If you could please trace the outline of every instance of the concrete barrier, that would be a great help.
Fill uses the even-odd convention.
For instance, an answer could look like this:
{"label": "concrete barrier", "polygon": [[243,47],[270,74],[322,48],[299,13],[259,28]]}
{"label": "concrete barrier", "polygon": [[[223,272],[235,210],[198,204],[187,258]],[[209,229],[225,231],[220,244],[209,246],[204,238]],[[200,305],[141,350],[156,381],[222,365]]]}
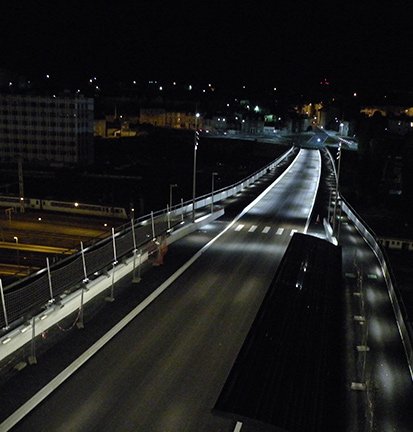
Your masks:
{"label": "concrete barrier", "polygon": [[[63,298],[58,304],[53,303],[43,312],[33,317],[35,322],[35,337],[43,333],[70,315],[78,311],[81,307],[82,295],[84,305],[96,298],[99,295],[111,289],[112,284],[119,282],[123,278],[131,274],[134,270],[134,257],[132,255],[112,268],[105,274],[101,275],[87,284],[87,289],[80,289]],[[25,345],[31,342],[33,336],[32,321],[29,323],[16,327],[0,339],[0,362]],[[171,244],[203,226],[221,217],[224,213],[224,208],[212,214],[208,214],[196,220],[195,223],[184,224],[179,228],[171,232],[169,236],[166,238],[167,244]],[[149,253],[145,250],[139,260],[140,265],[144,264],[149,258]]]}

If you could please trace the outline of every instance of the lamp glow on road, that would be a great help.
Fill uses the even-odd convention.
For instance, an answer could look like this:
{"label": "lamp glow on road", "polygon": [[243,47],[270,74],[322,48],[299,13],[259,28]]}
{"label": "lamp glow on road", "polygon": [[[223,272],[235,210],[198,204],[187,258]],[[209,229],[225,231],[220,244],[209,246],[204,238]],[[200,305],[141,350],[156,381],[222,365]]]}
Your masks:
{"label": "lamp glow on road", "polygon": [[75,207],[78,207],[79,205],[78,201],[77,203],[76,201],[74,204]]}

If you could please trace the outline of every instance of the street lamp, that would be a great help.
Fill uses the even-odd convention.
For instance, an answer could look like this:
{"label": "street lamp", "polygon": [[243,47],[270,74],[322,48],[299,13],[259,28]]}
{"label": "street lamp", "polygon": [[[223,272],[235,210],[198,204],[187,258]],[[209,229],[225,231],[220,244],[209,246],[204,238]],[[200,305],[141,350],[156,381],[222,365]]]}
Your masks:
{"label": "street lamp", "polygon": [[[16,247],[17,259],[18,270],[19,268],[20,270],[20,256],[18,247]],[[16,244],[17,246],[19,242],[19,240],[17,236],[16,236],[14,236],[13,239],[15,240]]]}
{"label": "street lamp", "polygon": [[172,196],[172,192],[173,188],[175,188],[179,185],[175,184],[170,184],[169,187],[170,187],[169,194],[169,209],[171,210],[173,202]]}
{"label": "street lamp", "polygon": [[219,174],[216,172],[212,172],[211,177],[211,213],[213,213],[214,209],[214,178]]}
{"label": "street lamp", "polygon": [[196,221],[195,220],[195,209],[196,187],[196,160],[197,150],[199,139],[199,133],[197,129],[197,125],[198,119],[201,115],[197,112],[196,111],[195,118],[195,123],[194,142],[194,146],[193,167],[193,200],[192,198],[193,203],[192,222]]}
{"label": "street lamp", "polygon": [[341,163],[341,141],[340,141],[338,146],[337,157],[338,162],[337,175],[336,187],[335,194],[335,201],[333,213],[333,228],[332,226],[334,236],[336,224],[337,204],[338,200],[339,186],[340,171]]}

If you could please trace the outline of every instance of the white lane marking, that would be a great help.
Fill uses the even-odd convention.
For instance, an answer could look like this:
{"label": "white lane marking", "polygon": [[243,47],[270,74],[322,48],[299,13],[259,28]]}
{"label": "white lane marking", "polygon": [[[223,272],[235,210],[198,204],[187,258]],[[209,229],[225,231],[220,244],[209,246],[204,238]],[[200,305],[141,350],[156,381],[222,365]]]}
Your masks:
{"label": "white lane marking", "polygon": [[244,225],[243,224],[239,224],[235,229],[235,231],[241,231],[243,229]]}
{"label": "white lane marking", "polygon": [[283,231],[284,233],[284,228],[278,228],[276,232],[276,235],[282,235]]}
{"label": "white lane marking", "polygon": [[290,233],[290,236],[294,236],[292,235],[298,231],[299,230],[295,229],[292,229]]}
{"label": "white lane marking", "polygon": [[266,234],[270,231],[271,227],[270,226],[266,226],[262,231],[262,233]]}
{"label": "white lane marking", "polygon": [[240,432],[243,425],[243,423],[238,421],[237,422],[236,424],[233,432]]}
{"label": "white lane marking", "polygon": [[315,204],[317,194],[319,187],[321,175],[321,154],[319,150],[318,151],[318,173],[317,184],[314,195],[311,207],[303,233],[306,234],[307,234],[308,229],[310,222],[311,215]]}
{"label": "white lane marking", "polygon": [[300,148],[299,153],[289,167],[254,200],[238,215],[218,234],[205,245],[201,249],[142,302],[80,356],[31,398],[21,406],[2,423],[0,425],[0,431],[7,432],[29,413],[65,381],[115,336],[150,304],[193,264],[216,241],[225,233],[233,227],[237,221],[265,196],[280,181],[297,161],[302,151]]}
{"label": "white lane marking", "polygon": [[248,232],[249,232],[253,233],[257,228],[257,226],[256,225],[252,225],[249,229]]}

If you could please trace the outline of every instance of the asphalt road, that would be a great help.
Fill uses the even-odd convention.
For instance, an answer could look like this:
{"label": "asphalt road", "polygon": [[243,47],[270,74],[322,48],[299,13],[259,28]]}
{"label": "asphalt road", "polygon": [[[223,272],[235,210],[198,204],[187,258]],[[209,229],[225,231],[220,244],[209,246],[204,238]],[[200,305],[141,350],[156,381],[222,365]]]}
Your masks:
{"label": "asphalt road", "polygon": [[317,188],[317,176],[321,160],[318,151],[301,150],[297,160],[278,183],[220,237],[159,297],[76,373],[13,429],[17,431],[77,431],[212,432],[231,431],[235,426],[228,420],[212,416],[210,412],[254,318],[294,230],[302,232],[306,227]]}

